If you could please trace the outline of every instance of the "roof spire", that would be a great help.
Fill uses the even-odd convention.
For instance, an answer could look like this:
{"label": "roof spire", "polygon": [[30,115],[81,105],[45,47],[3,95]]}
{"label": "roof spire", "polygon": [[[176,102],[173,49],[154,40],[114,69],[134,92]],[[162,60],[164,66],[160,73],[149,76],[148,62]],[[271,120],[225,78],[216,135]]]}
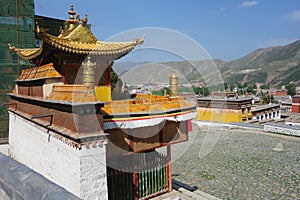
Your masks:
{"label": "roof spire", "polygon": [[78,22],[76,21],[74,16],[76,15],[76,12],[75,12],[72,4],[71,3],[70,10],[68,11],[69,17],[69,19],[65,21],[69,24],[69,29],[73,29],[74,28],[74,24]]}

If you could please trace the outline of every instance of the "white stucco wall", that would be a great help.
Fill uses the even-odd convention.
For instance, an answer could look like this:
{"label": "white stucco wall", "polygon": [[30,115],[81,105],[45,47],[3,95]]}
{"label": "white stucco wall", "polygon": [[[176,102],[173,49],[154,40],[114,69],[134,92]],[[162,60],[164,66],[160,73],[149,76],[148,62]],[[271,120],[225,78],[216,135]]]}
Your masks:
{"label": "white stucco wall", "polygon": [[296,136],[298,136],[299,138],[300,134],[300,128],[287,125],[284,125],[272,123],[269,123],[264,125],[264,131],[278,133],[289,135]]}
{"label": "white stucco wall", "polygon": [[55,80],[51,79],[46,79],[46,81],[43,85],[43,98],[46,99],[47,99],[47,98],[50,94],[52,92],[53,86],[54,85],[60,84],[61,85],[64,83],[62,82],[58,82],[58,81],[54,79]]}
{"label": "white stucco wall", "polygon": [[270,110],[270,111],[258,114],[256,115],[258,116],[254,116],[253,119],[256,119],[260,121],[262,120],[273,119],[277,120],[281,119],[281,112],[279,109],[275,111]]}
{"label": "white stucco wall", "polygon": [[79,197],[85,199],[108,199],[107,190],[106,167],[106,162],[105,145],[86,148],[85,146],[80,150],[68,145],[57,139],[47,132],[47,130],[11,112],[9,114],[9,140],[10,148],[9,153],[14,159],[24,164]]}
{"label": "white stucco wall", "polygon": [[7,144],[0,144],[0,153],[3,153],[4,155],[8,155],[8,153],[9,145]]}

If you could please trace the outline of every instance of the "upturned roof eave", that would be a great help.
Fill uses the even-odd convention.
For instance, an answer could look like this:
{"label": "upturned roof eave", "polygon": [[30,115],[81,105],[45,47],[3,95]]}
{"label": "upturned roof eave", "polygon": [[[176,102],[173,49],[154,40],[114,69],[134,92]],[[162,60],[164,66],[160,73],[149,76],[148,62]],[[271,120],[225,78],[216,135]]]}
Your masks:
{"label": "upturned roof eave", "polygon": [[[143,44],[144,40],[143,38],[137,39],[131,42],[105,42],[97,40],[95,36],[85,27],[78,26],[70,33],[63,37],[62,35],[58,36],[54,36],[47,33],[43,30],[38,32],[38,33],[42,41],[41,47],[37,48],[25,49],[17,48],[13,46],[9,45],[9,49],[13,51],[24,60],[31,60],[35,59],[42,54],[44,48],[46,44],[52,47],[54,47],[62,51],[73,54],[93,55],[100,56],[110,56],[112,59],[117,60],[131,52],[137,45]],[[87,33],[89,39],[80,41],[80,37],[77,36],[82,32]]]}
{"label": "upturned roof eave", "polygon": [[41,47],[37,48],[27,48],[21,49],[23,48],[17,48],[8,44],[8,48],[12,51],[14,52],[20,57],[24,60],[31,60],[37,57],[42,53],[43,48],[42,44]]}
{"label": "upturned roof eave", "polygon": [[67,38],[61,38],[50,35],[46,33],[45,32],[42,36],[43,41],[49,45],[66,52],[80,54],[84,54],[88,55],[89,54],[103,56],[114,56],[117,58],[121,57],[127,54],[133,50],[136,46],[141,44],[143,43],[143,39],[136,39],[135,41],[129,42],[105,42],[99,41],[91,43],[86,43],[78,41],[73,41]]}

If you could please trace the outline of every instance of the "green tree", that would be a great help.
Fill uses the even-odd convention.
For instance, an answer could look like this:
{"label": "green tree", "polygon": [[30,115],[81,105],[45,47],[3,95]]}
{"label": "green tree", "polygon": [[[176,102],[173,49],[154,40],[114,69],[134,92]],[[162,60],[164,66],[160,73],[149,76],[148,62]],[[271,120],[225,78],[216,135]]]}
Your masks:
{"label": "green tree", "polygon": [[195,94],[200,94],[200,87],[197,87],[193,86],[193,90]]}
{"label": "green tree", "polygon": [[249,93],[254,94],[254,90],[253,86],[249,85],[251,86],[248,86],[246,91]]}
{"label": "green tree", "polygon": [[193,87],[194,92],[197,94],[203,95],[204,96],[208,96],[210,93],[210,91],[208,87],[200,87],[202,88],[198,87]]}
{"label": "green tree", "polygon": [[273,103],[275,102],[274,96],[272,94],[270,97],[270,102]]}
{"label": "green tree", "polygon": [[288,92],[287,91],[288,95],[294,96],[296,93],[296,85],[293,83],[289,84],[286,86],[286,90],[287,88]]}
{"label": "green tree", "polygon": [[238,88],[243,88],[243,86],[240,82],[238,85]]}
{"label": "green tree", "polygon": [[269,84],[263,84],[265,85],[261,85],[260,88],[261,89],[270,89],[270,88]]}
{"label": "green tree", "polygon": [[228,88],[228,84],[226,83],[224,83],[224,89],[227,90]]}
{"label": "green tree", "polygon": [[164,96],[164,91],[166,88],[166,94],[169,95],[170,93],[170,89],[167,87],[164,88],[157,91],[153,91],[152,94],[155,95]]}
{"label": "green tree", "polygon": [[210,91],[209,88],[205,87],[204,87],[203,91],[203,95],[206,96],[210,95]]}
{"label": "green tree", "polygon": [[230,91],[233,92],[234,86],[232,83],[230,86]]}

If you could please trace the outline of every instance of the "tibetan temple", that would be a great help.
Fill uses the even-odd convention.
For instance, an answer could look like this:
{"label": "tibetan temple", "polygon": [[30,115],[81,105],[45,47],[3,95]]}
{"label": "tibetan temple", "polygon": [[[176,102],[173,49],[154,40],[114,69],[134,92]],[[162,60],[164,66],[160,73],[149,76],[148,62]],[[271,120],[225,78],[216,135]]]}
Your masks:
{"label": "tibetan temple", "polygon": [[253,117],[251,109],[252,103],[252,98],[234,99],[212,98],[204,97],[206,98],[198,98],[197,101],[197,115],[196,119],[199,120],[219,122],[226,123],[235,122],[239,122],[251,120]]}
{"label": "tibetan temple", "polygon": [[11,157],[27,166],[82,199],[149,199],[171,191],[172,187],[171,170],[171,144],[187,141],[190,128],[190,122],[194,115],[195,106],[178,96],[176,85],[172,85],[171,96],[156,96],[151,94],[135,94],[119,100],[113,99],[111,76],[113,63],[132,51],[136,46],[144,44],[143,38],[128,42],[109,42],[99,41],[92,33],[87,25],[87,18],[79,19],[71,6],[68,20],[58,36],[52,35],[37,24],[36,33],[41,40],[41,44],[39,48],[22,49],[9,45],[10,50],[16,53],[21,59],[31,62],[35,67],[23,70],[16,82],[15,88],[9,95],[9,141]]}

